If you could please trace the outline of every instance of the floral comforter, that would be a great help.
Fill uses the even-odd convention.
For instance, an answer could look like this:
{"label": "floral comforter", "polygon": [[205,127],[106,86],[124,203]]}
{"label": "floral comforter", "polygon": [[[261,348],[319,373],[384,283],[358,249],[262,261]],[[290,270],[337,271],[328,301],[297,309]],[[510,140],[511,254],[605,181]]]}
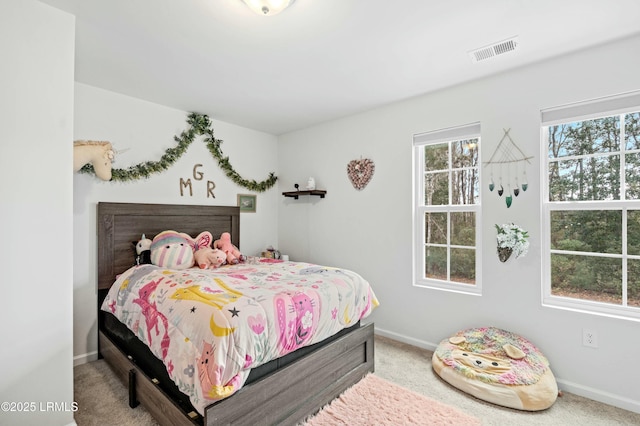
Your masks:
{"label": "floral comforter", "polygon": [[102,305],[103,310],[110,312],[136,334],[166,366],[169,375],[183,393],[189,396],[194,407],[203,415],[206,405],[231,395],[243,386],[251,369],[299,348],[319,342],[369,315],[378,302],[368,282],[353,271],[304,263],[250,257],[245,263],[208,270],[194,268],[180,271],[145,265],[132,267],[117,278]]}

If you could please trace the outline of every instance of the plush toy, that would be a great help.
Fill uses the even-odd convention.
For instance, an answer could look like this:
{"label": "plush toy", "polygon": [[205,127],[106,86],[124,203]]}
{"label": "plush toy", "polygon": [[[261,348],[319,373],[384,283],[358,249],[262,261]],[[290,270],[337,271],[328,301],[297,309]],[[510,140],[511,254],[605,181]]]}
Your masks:
{"label": "plush toy", "polygon": [[102,141],[74,141],[74,172],[79,171],[85,164],[89,163],[93,166],[96,176],[101,179],[107,181],[111,180],[112,176],[112,163],[115,157],[115,153],[110,142]]}
{"label": "plush toy", "polygon": [[136,253],[136,265],[147,264],[151,264],[151,249],[150,251],[152,241],[146,237],[143,233],[141,238],[138,242],[134,242]]}
{"label": "plush toy", "polygon": [[226,254],[221,250],[209,247],[205,247],[200,249],[195,252],[195,263],[202,269],[213,269],[217,268],[225,263],[227,258]]}
{"label": "plush toy", "polygon": [[195,253],[205,248],[209,248],[213,239],[212,234],[207,231],[200,233],[195,239],[185,233],[180,233],[172,230],[168,230],[162,232],[155,236],[150,246],[150,253],[151,263],[157,266],[180,270],[190,268],[196,264]]}
{"label": "plush toy", "polygon": [[189,268],[194,265],[194,240],[187,234],[178,232],[171,230],[167,230],[162,232],[155,236],[150,246],[151,256],[151,262],[155,265],[172,269],[178,269],[180,270]]}
{"label": "plush toy", "polygon": [[461,331],[441,342],[432,356],[432,368],[444,380],[455,387],[480,399],[496,404],[520,410],[534,411],[547,409],[555,402],[558,395],[557,383],[547,360],[538,348],[524,338],[514,333],[493,327],[481,327]]}
{"label": "plush toy", "polygon": [[246,260],[246,258],[231,241],[231,236],[229,232],[225,232],[221,234],[220,239],[214,241],[213,248],[219,249],[223,251],[226,255],[226,262],[229,264],[236,264],[242,262]]}
{"label": "plush toy", "polygon": [[207,231],[203,231],[196,238],[192,240],[192,247],[195,255],[200,249],[210,248],[213,240],[213,237],[211,233]]}

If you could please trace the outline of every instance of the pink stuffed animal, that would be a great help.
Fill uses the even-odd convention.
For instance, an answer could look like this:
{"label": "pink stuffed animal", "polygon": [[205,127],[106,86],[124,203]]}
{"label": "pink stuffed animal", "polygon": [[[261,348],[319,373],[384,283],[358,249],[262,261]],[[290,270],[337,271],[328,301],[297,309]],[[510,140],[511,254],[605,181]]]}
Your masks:
{"label": "pink stuffed animal", "polygon": [[233,245],[231,241],[231,237],[230,233],[226,232],[221,234],[220,239],[215,240],[212,247],[218,249],[222,250],[226,255],[226,260],[228,264],[236,264],[245,261],[246,257],[239,251],[237,247]]}
{"label": "pink stuffed animal", "polygon": [[214,269],[224,264],[227,259],[226,254],[221,250],[209,247],[204,247],[206,248],[201,248],[195,252],[195,263],[202,269]]}

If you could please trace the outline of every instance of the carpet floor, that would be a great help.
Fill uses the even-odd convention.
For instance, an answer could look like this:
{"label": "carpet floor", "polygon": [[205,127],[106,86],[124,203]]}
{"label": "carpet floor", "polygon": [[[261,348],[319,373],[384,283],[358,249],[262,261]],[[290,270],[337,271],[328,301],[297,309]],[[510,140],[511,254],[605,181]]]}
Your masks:
{"label": "carpet floor", "polygon": [[[375,337],[375,376],[452,407],[461,412],[480,420],[482,425],[493,426],[512,425],[516,426],[523,425],[565,426],[578,425],[610,426],[619,425],[640,425],[640,414],[618,408],[565,392],[550,409],[538,412],[525,412],[497,406],[474,398],[454,388],[440,379],[433,371],[431,365],[432,352],[379,336]],[[158,425],[143,407],[129,408],[127,402],[127,390],[117,379],[103,359],[78,366],[74,370],[75,398],[79,408],[75,415],[75,420],[78,426],[108,425],[131,426],[153,426]],[[424,425],[429,423],[418,422],[413,424]]]}
{"label": "carpet floor", "polygon": [[325,407],[316,415],[305,422],[304,426],[367,426],[371,425],[380,426],[412,425],[455,426],[480,426],[480,420],[464,413],[452,407],[375,376],[375,374],[369,374]]}

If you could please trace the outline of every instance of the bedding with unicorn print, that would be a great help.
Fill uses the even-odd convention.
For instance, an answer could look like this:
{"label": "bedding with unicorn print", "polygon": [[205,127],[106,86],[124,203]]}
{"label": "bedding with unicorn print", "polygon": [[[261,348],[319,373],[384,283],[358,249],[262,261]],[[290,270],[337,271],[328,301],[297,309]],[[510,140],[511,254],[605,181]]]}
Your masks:
{"label": "bedding with unicorn print", "polygon": [[113,314],[123,323],[163,361],[169,375],[183,393],[189,396],[193,406],[202,414],[207,405],[231,395],[243,386],[251,369],[295,350],[321,341],[367,317],[379,303],[369,283],[361,275],[348,270],[303,263],[253,257],[248,257],[244,263],[223,266],[215,269],[168,269],[145,263],[132,267],[118,277],[103,303],[102,309]]}

